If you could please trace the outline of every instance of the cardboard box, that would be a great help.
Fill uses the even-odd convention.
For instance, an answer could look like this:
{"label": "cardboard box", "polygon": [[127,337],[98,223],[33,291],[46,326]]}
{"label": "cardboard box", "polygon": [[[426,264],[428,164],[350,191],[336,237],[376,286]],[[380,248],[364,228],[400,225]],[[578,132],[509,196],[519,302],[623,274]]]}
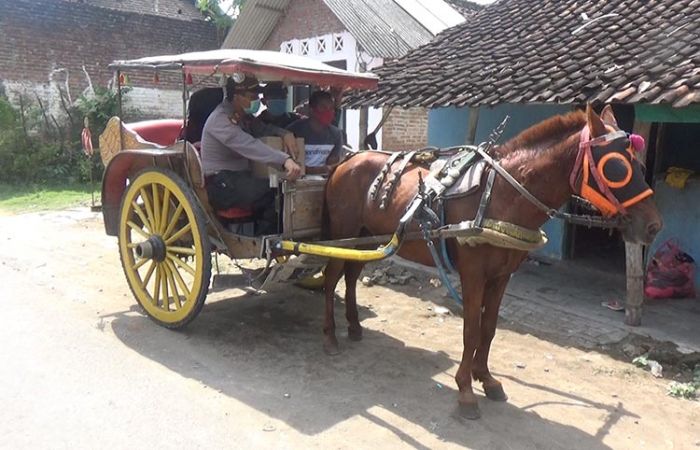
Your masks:
{"label": "cardboard box", "polygon": [[[255,177],[267,178],[271,175],[275,175],[281,179],[285,173],[281,172],[270,166],[258,162],[252,161],[252,171]],[[305,150],[303,138],[296,138],[297,148],[300,154],[295,159],[302,169],[302,175],[305,175]],[[282,138],[274,136],[269,136],[259,139],[263,142],[273,148],[282,151]]]}

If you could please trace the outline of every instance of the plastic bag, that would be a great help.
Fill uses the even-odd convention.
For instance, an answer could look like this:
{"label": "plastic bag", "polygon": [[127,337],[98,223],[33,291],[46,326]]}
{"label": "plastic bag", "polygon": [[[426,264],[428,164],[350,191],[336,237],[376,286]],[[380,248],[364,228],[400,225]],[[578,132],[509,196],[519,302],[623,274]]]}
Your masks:
{"label": "plastic bag", "polygon": [[652,299],[669,298],[694,298],[696,294],[694,285],[695,263],[694,258],[682,251],[675,238],[667,241],[657,250],[648,266],[645,281],[645,296]]}

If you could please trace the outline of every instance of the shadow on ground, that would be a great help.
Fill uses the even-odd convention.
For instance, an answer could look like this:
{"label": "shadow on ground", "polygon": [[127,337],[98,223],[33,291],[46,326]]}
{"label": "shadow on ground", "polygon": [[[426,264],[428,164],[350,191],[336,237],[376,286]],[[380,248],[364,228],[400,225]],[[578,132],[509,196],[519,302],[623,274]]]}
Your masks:
{"label": "shadow on ground", "polygon": [[[199,317],[183,331],[176,332],[161,328],[140,314],[130,312],[118,315],[111,323],[114,333],[126,345],[142,355],[187,378],[192,379],[258,410],[306,435],[317,435],[358,415],[415,448],[426,448],[416,437],[416,428],[403,426],[405,420],[445,441],[476,448],[505,448],[517,443],[518,448],[574,448],[599,449],[608,448],[601,440],[613,423],[628,414],[620,404],[616,407],[596,403],[545,387],[532,385],[527,388],[556,393],[561,402],[594,409],[609,418],[596,435],[591,435],[571,426],[560,424],[540,417],[528,407],[520,408],[508,403],[494,403],[480,396],[482,420],[463,422],[455,418],[456,390],[437,384],[432,377],[447,371],[454,373],[456,364],[446,353],[406,346],[402,341],[382,332],[366,329],[364,341],[357,343],[349,342],[343,332],[338,333],[344,350],[340,356],[326,357],[321,350],[322,295],[291,287],[285,293],[258,297],[247,295],[219,299],[207,304]],[[343,304],[336,307],[339,330],[344,330]],[[374,316],[372,310],[361,308],[361,320]]]}

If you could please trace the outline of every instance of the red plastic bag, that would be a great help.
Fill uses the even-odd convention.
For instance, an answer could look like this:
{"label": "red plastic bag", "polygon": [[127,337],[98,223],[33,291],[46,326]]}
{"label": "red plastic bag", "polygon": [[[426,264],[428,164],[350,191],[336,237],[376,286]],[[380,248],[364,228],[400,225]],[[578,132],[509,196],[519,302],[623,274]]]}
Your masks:
{"label": "red plastic bag", "polygon": [[675,238],[665,242],[655,253],[647,269],[645,284],[645,296],[652,299],[669,298],[694,298],[696,294],[694,285],[695,265],[694,258],[682,251]]}

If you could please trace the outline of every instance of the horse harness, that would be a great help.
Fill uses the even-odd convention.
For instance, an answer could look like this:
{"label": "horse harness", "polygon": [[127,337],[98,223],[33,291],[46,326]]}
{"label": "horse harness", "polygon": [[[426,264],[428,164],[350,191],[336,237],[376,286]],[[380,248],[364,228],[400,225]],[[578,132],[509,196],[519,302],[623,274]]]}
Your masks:
{"label": "horse harness", "polygon": [[[500,175],[526,199],[550,218],[557,218],[571,223],[590,227],[619,228],[625,221],[626,208],[643,200],[654,192],[644,182],[642,167],[635,154],[644,149],[643,137],[611,129],[607,134],[591,139],[588,125],[582,130],[576,162],[570,176],[570,182],[573,192],[579,191],[583,200],[589,202],[601,212],[602,217],[565,213],[546,205],[533,195],[489,154],[502,132],[507,119],[491,135],[488,141],[477,146],[452,147],[442,152],[457,150],[445,163],[429,173],[425,180],[419,178],[418,192],[400,220],[397,234],[403,234],[408,224],[415,219],[419,224],[441,279],[452,296],[461,304],[461,298],[448,279],[445,267],[452,268],[445,244],[445,237],[455,237],[461,245],[489,244],[498,247],[524,251],[529,251],[544,246],[548,240],[543,230],[531,230],[509,223],[486,218],[485,213],[490,201],[496,174]],[[458,224],[445,225],[443,204],[447,197],[446,193],[477,164],[487,164],[488,173],[475,218]],[[391,156],[370,189],[370,200],[376,200],[379,190],[391,167],[398,158],[404,157],[382,197],[380,209],[385,209],[398,182],[408,163],[416,156],[416,152],[401,152]],[[442,258],[438,253],[430,236],[433,226],[439,226]],[[440,217],[435,214],[432,207],[435,202],[439,205]],[[460,237],[460,230],[470,232]],[[476,183],[480,182],[480,171]]]}
{"label": "horse harness", "polygon": [[[479,235],[457,240],[462,244],[490,243],[501,247],[531,250],[546,245],[546,236],[539,230],[528,230],[510,223],[486,219],[485,213],[490,201],[496,174],[500,175],[519,193],[550,218],[557,218],[576,225],[606,228],[619,228],[624,224],[626,209],[650,196],[654,192],[644,183],[643,169],[635,154],[645,148],[642,136],[628,134],[623,131],[609,129],[607,134],[591,139],[588,125],[583,127],[576,161],[570,176],[571,189],[581,195],[578,199],[591,205],[600,211],[602,216],[566,213],[546,205],[533,195],[492,157],[490,153],[505,125],[505,120],[491,135],[487,141],[477,146],[461,146],[444,149],[427,149],[416,151],[391,153],[386,163],[370,187],[369,201],[377,201],[388,174],[397,160],[401,161],[384,187],[380,202],[380,209],[386,209],[403,173],[410,162],[424,162],[431,158],[440,158],[441,164],[432,164],[430,174],[424,179],[420,179],[418,192],[402,218],[403,227],[417,214],[455,235],[458,229],[479,229],[485,232],[486,241]],[[467,195],[480,187],[483,170],[488,172],[475,218],[455,225],[445,225],[431,208],[454,196]],[[487,229],[503,235],[500,244]],[[464,178],[471,172],[473,178],[465,183]]]}

